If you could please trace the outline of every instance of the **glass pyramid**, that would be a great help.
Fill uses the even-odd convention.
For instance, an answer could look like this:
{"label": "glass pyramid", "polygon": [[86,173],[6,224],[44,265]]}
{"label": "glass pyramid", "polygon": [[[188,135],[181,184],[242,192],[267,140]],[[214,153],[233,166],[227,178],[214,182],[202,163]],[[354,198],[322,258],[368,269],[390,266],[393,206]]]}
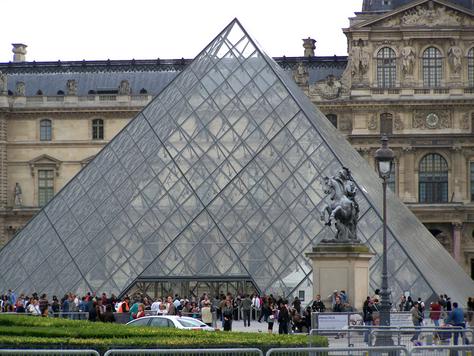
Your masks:
{"label": "glass pyramid", "polygon": [[[233,20],[196,58],[81,171],[54,198],[0,253],[0,290],[11,288],[21,292],[45,292],[51,294],[92,291],[123,294],[139,281],[186,278],[202,280],[220,278],[249,279],[260,292],[289,296],[302,288],[312,294],[312,267],[304,254],[322,239],[332,236],[336,233],[320,221],[319,212],[324,201],[320,177],[333,174],[343,165],[351,169],[359,190],[360,219],[358,235],[376,254],[371,263],[370,284],[373,289],[380,286],[382,245],[381,186],[378,176],[299,89],[283,70],[253,42],[238,21]],[[403,204],[389,194],[389,278],[393,297],[409,290],[414,295],[427,299],[437,293],[445,292],[460,300],[474,294],[473,283],[452,258]]]}

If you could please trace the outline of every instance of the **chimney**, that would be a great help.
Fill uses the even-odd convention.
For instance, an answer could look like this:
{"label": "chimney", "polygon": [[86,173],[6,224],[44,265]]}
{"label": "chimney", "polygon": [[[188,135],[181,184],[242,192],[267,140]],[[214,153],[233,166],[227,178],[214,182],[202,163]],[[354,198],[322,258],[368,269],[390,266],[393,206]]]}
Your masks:
{"label": "chimney", "polygon": [[304,57],[312,57],[316,54],[315,53],[314,51],[316,47],[315,44],[317,41],[309,37],[307,39],[303,39],[304,55]]}
{"label": "chimney", "polygon": [[27,45],[19,43],[15,43],[11,45],[13,46],[12,52],[14,53],[13,59],[13,62],[22,62],[26,61],[26,53],[27,53],[26,49]]}

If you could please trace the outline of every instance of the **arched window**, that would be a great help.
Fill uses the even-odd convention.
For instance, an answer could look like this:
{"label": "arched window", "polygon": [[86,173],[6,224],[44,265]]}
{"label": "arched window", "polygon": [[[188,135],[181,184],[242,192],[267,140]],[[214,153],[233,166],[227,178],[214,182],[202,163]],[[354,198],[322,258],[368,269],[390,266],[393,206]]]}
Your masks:
{"label": "arched window", "polygon": [[327,118],[336,129],[338,127],[337,122],[337,115],[333,114],[327,114],[326,116]]}
{"label": "arched window", "polygon": [[395,86],[396,78],[396,56],[394,50],[388,47],[384,47],[379,50],[377,54],[377,81],[378,87],[385,88],[390,88]]}
{"label": "arched window", "polygon": [[389,113],[382,113],[380,116],[380,133],[382,134],[391,135],[393,132],[393,115]]}
{"label": "arched window", "polygon": [[422,61],[423,67],[423,83],[425,87],[437,87],[441,86],[442,75],[443,63],[443,59],[441,53],[437,48],[433,47],[428,47],[423,53]]}
{"label": "arched window", "polygon": [[52,125],[51,120],[47,119],[44,119],[40,121],[40,140],[43,141],[51,141],[52,137]]}
{"label": "arched window", "polygon": [[65,95],[64,91],[60,90],[58,92],[57,90],[57,95],[62,96],[60,95]]}
{"label": "arched window", "polygon": [[468,77],[469,85],[470,87],[474,87],[474,48],[471,48],[468,53]]}
{"label": "arched window", "polygon": [[92,139],[95,140],[103,140],[104,138],[104,123],[102,119],[94,119],[92,122]]}
{"label": "arched window", "polygon": [[43,94],[44,93],[40,90],[39,89],[36,93],[37,96],[42,96]]}
{"label": "arched window", "polygon": [[142,94],[147,94],[147,90],[144,88],[142,88],[139,93]]}
{"label": "arched window", "polygon": [[421,159],[419,166],[419,203],[446,203],[448,200],[448,166],[446,161],[440,154],[428,154]]}

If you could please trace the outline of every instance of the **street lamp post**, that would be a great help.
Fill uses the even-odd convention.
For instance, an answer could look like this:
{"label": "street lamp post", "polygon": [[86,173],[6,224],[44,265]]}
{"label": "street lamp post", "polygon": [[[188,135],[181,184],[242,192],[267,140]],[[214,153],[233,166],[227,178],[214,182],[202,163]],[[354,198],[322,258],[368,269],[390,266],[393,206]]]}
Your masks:
{"label": "street lamp post", "polygon": [[[388,139],[386,135],[383,135],[381,139],[382,143],[382,147],[375,152],[375,158],[377,169],[379,176],[382,180],[383,190],[383,257],[381,293],[380,325],[384,327],[390,326],[390,292],[388,284],[387,244],[387,228],[386,221],[387,223],[386,208],[386,197],[387,181],[390,177],[394,157],[394,153],[388,146]],[[393,345],[393,341],[390,334],[388,334],[384,337],[380,338],[377,343],[381,343],[386,345],[391,342]]]}

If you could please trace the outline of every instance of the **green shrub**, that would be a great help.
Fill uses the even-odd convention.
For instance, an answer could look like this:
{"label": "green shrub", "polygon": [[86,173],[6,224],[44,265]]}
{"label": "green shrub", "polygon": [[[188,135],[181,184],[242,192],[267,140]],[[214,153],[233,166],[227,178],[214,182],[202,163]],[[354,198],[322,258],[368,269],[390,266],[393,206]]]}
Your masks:
{"label": "green shrub", "polygon": [[[126,325],[84,321],[78,321],[56,318],[46,318],[16,315],[0,315],[0,347],[20,347],[24,348],[43,347],[68,347],[91,348],[102,350],[115,347],[122,348],[128,347],[141,348],[196,348],[239,347],[255,347],[265,350],[271,347],[304,347],[308,345],[308,339],[306,335],[283,335],[263,333],[225,332],[207,332],[160,328],[126,326]],[[323,337],[312,336],[312,346],[328,346],[327,339]]]}

